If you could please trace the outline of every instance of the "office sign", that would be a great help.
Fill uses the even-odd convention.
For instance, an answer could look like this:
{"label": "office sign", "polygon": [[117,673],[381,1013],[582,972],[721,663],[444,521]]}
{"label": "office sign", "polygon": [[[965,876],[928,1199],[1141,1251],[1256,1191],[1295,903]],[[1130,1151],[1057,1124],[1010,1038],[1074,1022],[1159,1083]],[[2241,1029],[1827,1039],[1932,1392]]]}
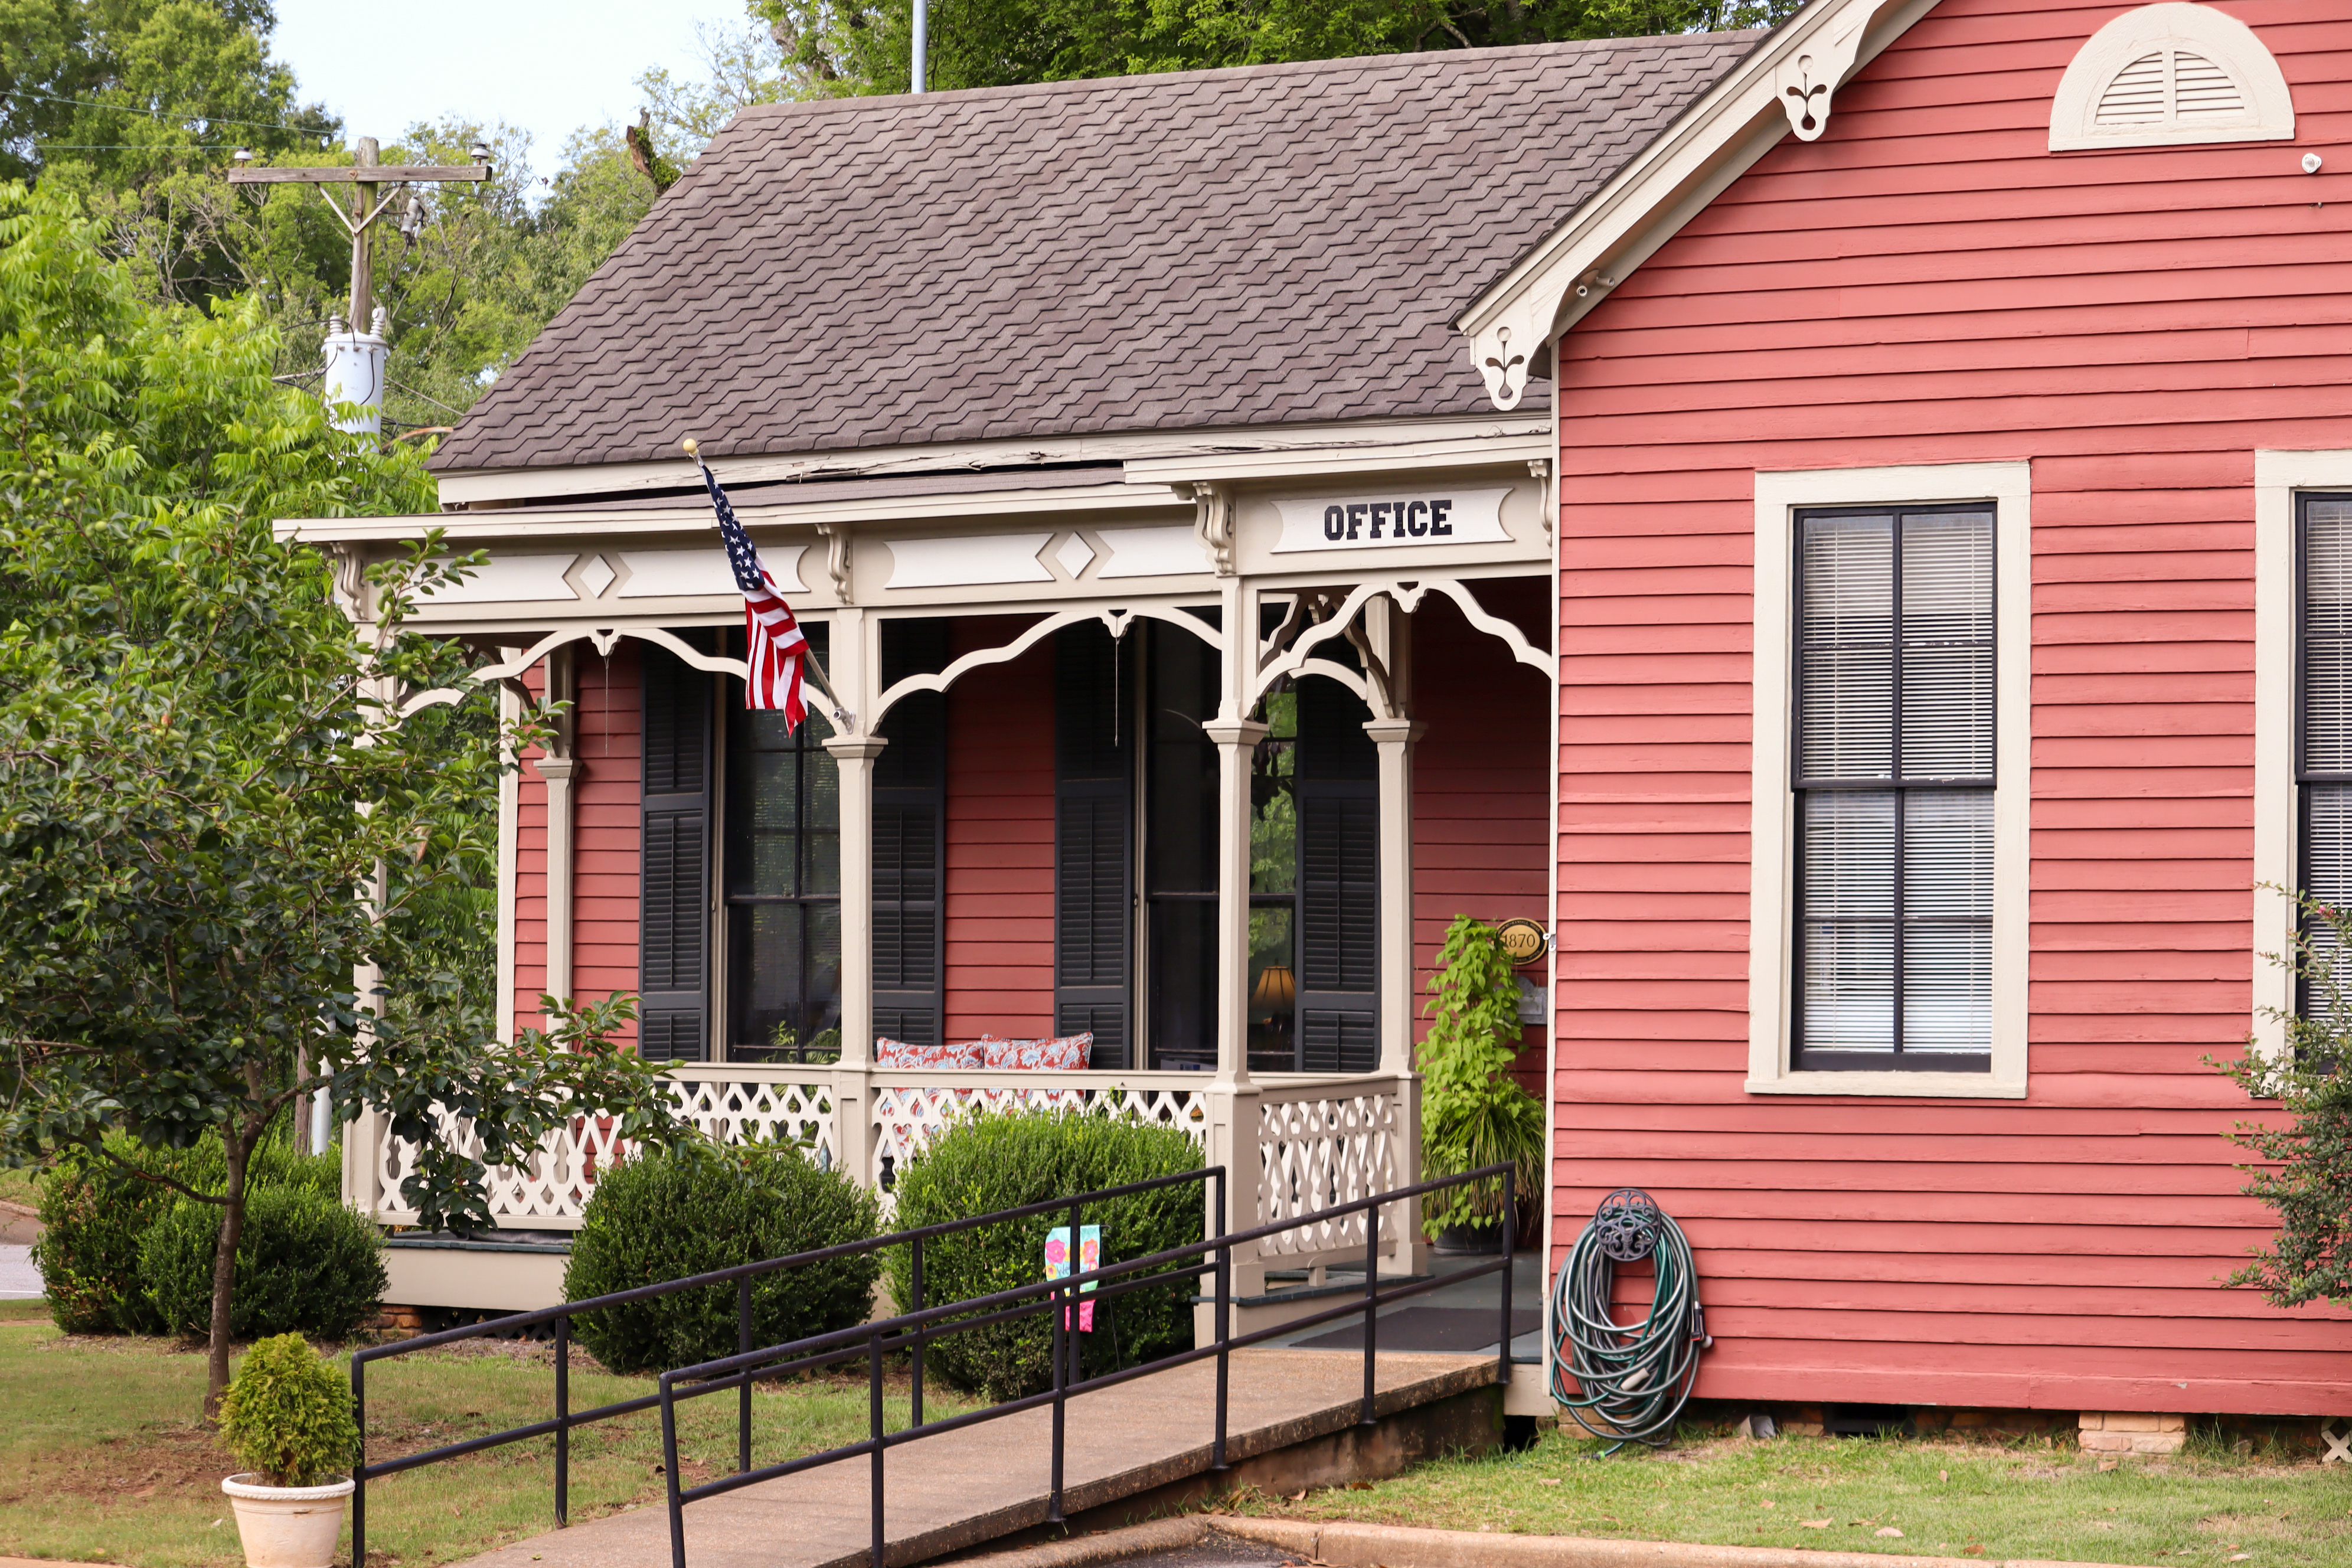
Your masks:
{"label": "office sign", "polygon": [[1278,500],[1282,529],[1273,552],[1347,551],[1374,552],[1397,547],[1511,542],[1511,536],[1501,524],[1500,509],[1509,489],[1461,489],[1401,485],[1377,493]]}

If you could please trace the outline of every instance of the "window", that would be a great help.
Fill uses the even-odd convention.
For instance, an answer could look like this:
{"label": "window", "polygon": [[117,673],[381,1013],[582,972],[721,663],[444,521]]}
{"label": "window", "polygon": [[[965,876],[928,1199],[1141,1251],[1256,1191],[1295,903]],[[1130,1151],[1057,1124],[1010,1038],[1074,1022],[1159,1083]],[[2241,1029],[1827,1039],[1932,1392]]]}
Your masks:
{"label": "window", "polygon": [[1755,633],[1748,1092],[2014,1099],[2027,1092],[2028,869],[2031,860],[2031,464],[1997,462],[1756,474]]}
{"label": "window", "polygon": [[[2341,907],[2352,895],[2352,494],[2305,494],[2298,497],[2300,570],[2298,747],[2299,887],[2325,902]],[[2322,922],[2305,922],[2305,934],[2320,946],[2333,946],[2334,929]],[[2308,1015],[2317,1002],[2305,982],[2294,1001],[2297,1012]]]}
{"label": "window", "polygon": [[[822,744],[823,721],[813,719],[788,734],[780,712],[745,710],[738,683],[727,689],[723,887],[728,989],[728,1056],[744,1061],[835,1060],[839,1049],[841,931],[838,767]],[[826,649],[824,626],[803,627],[819,658]]]}
{"label": "window", "polygon": [[1797,800],[1796,1067],[1809,1068],[1983,1070],[1990,1066],[1992,806],[1994,777],[1993,513],[1981,508],[1801,513],[1798,529],[1798,640],[1793,748]]}
{"label": "window", "polygon": [[2093,35],[2069,66],[2053,100],[2049,145],[2053,151],[2294,138],[2293,100],[2274,58],[2247,25],[2220,11],[2189,4],[2158,4],[2118,16]]}

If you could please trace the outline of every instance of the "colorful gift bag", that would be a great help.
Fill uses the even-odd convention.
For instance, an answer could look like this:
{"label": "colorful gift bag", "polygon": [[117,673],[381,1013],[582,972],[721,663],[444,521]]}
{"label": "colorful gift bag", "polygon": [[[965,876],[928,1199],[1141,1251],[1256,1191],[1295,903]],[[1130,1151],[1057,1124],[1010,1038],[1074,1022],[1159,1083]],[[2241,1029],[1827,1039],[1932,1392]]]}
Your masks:
{"label": "colorful gift bag", "polygon": [[[1048,1280],[1064,1279],[1070,1275],[1069,1226],[1049,1229],[1045,1245],[1045,1277]],[[1077,1268],[1082,1274],[1096,1271],[1101,1267],[1100,1229],[1098,1226],[1081,1226]],[[1086,1300],[1078,1305],[1077,1331],[1092,1331],[1094,1321],[1094,1303]],[[1097,1286],[1091,1279],[1079,1285],[1081,1295],[1093,1293]],[[1066,1310],[1065,1328],[1069,1327]]]}

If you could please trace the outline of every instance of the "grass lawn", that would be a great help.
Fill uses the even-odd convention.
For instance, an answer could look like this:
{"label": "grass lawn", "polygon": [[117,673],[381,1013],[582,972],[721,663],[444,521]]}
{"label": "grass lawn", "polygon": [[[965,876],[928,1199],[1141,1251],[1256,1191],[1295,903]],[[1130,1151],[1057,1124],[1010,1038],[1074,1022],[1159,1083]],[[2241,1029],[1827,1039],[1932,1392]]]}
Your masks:
{"label": "grass lawn", "polygon": [[[140,1568],[241,1568],[241,1547],[217,1482],[235,1468],[199,1417],[205,1377],[203,1355],[159,1340],[62,1337],[37,1301],[0,1304],[0,1554],[122,1563]],[[370,1485],[370,1565],[445,1563],[553,1527],[551,1437],[466,1457]],[[502,1347],[426,1352],[369,1367],[368,1450],[373,1460],[543,1418],[552,1413],[551,1347]],[[571,1513],[576,1521],[662,1497],[656,1411],[574,1431],[572,1441]],[[866,1391],[863,1383],[803,1384],[760,1395],[754,1405],[754,1462],[769,1463],[866,1436]],[[735,1397],[730,1393],[698,1401],[682,1412],[682,1469],[690,1482],[733,1468]],[[614,1377],[576,1352],[570,1388],[574,1409],[650,1392],[652,1379]],[[888,1408],[895,1426],[908,1415],[903,1380]],[[927,1386],[927,1413],[961,1408]]]}
{"label": "grass lawn", "polygon": [[38,1169],[27,1166],[19,1168],[0,1167],[0,1200],[17,1204],[27,1208],[37,1209],[40,1204],[39,1180],[42,1173]]}
{"label": "grass lawn", "polygon": [[2044,1559],[2135,1564],[2246,1564],[2248,1568],[2339,1568],[2352,1561],[2352,1475],[2343,1467],[2265,1462],[2227,1455],[2104,1462],[2069,1448],[1893,1439],[1782,1438],[1764,1443],[1720,1437],[1599,1460],[1601,1445],[1547,1432],[1532,1451],[1492,1458],[1442,1460],[1369,1488],[1310,1492],[1300,1501],[1249,1497],[1235,1510],[1265,1516],[1473,1530],[1972,1557]]}

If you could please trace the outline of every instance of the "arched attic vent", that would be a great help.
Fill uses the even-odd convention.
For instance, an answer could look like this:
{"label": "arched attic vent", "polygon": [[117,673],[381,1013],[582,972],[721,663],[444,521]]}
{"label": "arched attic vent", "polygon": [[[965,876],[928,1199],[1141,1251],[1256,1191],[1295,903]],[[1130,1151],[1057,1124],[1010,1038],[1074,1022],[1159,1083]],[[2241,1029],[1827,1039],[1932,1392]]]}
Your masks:
{"label": "arched attic vent", "polygon": [[2053,151],[2116,147],[2293,139],[2294,132],[2293,106],[2286,83],[2274,58],[2247,25],[2226,14],[2197,4],[2166,3],[2147,5],[2116,17],[2096,31],[2072,60],[2053,100],[2049,146]]}

